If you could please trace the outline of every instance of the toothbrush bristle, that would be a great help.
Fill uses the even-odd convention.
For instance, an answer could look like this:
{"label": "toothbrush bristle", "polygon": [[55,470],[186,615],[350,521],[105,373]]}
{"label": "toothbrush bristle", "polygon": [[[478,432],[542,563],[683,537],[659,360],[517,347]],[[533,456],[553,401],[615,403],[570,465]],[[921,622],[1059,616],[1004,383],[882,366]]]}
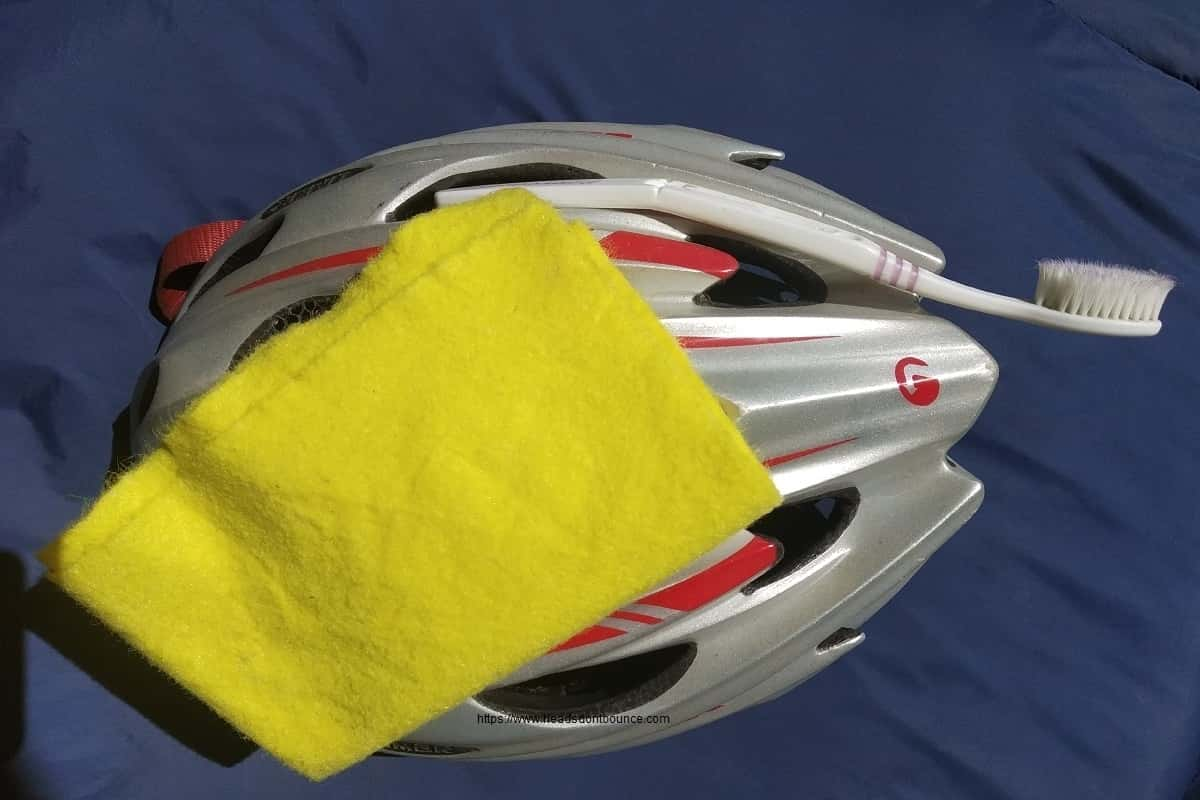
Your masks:
{"label": "toothbrush bristle", "polygon": [[1039,277],[1035,302],[1048,308],[1076,315],[1120,320],[1149,321],[1158,320],[1164,301],[1176,282],[1172,278],[1152,271],[1073,260],[1047,259],[1039,262]]}

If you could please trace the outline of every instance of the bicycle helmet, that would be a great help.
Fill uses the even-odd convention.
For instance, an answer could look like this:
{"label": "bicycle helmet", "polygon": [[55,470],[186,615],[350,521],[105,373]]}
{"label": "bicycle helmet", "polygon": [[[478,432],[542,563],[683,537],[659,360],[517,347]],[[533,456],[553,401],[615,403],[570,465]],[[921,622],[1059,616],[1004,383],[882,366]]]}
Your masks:
{"label": "bicycle helmet", "polygon": [[582,220],[688,354],[696,370],[725,403],[786,499],[782,505],[661,585],[392,745],[386,752],[456,758],[510,759],[587,754],[626,747],[684,731],[778,696],[862,643],[861,627],[980,506],[983,485],[946,456],[983,409],[997,377],[996,363],[980,345],[948,321],[926,313],[900,280],[912,266],[939,273],[945,262],[937,246],[815,183],[774,166],[782,151],[684,127],[569,123],[505,125],[434,138],[378,152],[290,191],[249,221],[213,224],[182,234],[163,252],[156,283],[157,307],[171,326],[136,389],[131,408],[132,451],[145,453],[178,411],[270,336],[324,312],[396,227],[465,188],[604,179],[671,180],[789,212],[871,241],[881,247],[880,271],[895,270],[898,286],[885,285],[814,256],[774,246],[739,229],[654,210],[603,206],[561,208],[565,216]]}

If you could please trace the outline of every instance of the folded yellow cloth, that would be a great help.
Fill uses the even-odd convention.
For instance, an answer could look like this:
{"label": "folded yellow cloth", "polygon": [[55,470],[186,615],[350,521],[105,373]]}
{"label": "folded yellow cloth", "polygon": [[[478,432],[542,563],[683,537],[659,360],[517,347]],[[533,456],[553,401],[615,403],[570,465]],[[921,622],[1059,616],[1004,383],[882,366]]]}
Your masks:
{"label": "folded yellow cloth", "polygon": [[113,485],[73,527],[41,553],[50,577],[192,692],[282,761],[314,779],[327,776],[371,754],[555,645],[672,573],[780,501],[768,475],[674,342],[582,225],[566,223],[553,208],[524,191],[512,190],[417,218],[399,231],[327,314],[271,339],[183,413],[155,451]]}

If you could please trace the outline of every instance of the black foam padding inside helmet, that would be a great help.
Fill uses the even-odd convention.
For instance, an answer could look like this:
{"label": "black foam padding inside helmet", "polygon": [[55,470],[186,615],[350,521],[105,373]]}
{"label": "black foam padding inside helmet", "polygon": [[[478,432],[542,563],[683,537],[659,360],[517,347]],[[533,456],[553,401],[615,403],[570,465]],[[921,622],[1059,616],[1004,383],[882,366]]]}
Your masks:
{"label": "black foam padding inside helmet", "polygon": [[482,704],[515,717],[526,717],[535,722],[546,717],[583,717],[617,714],[645,704],[665,693],[686,673],[696,655],[696,644],[683,643],[600,664],[549,674],[520,683],[483,691],[477,698]]}

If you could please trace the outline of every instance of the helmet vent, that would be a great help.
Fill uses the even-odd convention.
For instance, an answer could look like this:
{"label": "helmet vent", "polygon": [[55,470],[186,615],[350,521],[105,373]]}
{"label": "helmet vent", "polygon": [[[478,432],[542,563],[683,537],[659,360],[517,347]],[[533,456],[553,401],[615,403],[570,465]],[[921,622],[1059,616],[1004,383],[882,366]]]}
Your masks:
{"label": "helmet vent", "polygon": [[337,299],[337,295],[321,295],[306,298],[282,308],[258,326],[239,347],[230,361],[229,370],[234,367],[267,340],[282,332],[293,325],[303,323],[323,314],[333,306]]}
{"label": "helmet vent", "polygon": [[249,240],[228,256],[216,271],[197,292],[194,299],[201,297],[215,285],[234,272],[259,258],[283,225],[287,214],[278,214],[260,225]]}
{"label": "helmet vent", "polygon": [[696,298],[696,302],[705,305],[742,308],[810,305],[826,302],[827,287],[823,279],[807,265],[798,259],[750,243],[727,237],[707,235],[689,236],[690,241],[720,250],[734,257],[739,263],[739,268],[732,276],[711,286]]}
{"label": "helmet vent", "polygon": [[485,705],[518,718],[527,716],[532,723],[551,714],[558,722],[563,718],[617,714],[647,703],[660,696],[677,683],[690,666],[696,655],[696,646],[690,642],[634,655],[614,661],[546,675],[520,683],[484,691],[476,698]]}
{"label": "helmet vent", "polygon": [[436,208],[436,193],[443,190],[484,186],[534,182],[596,179],[605,177],[593,171],[570,165],[553,163],[540,162],[492,168],[449,175],[419,190],[390,212],[386,218],[391,222],[400,222]]}
{"label": "helmet vent", "polygon": [[856,489],[851,488],[816,498],[782,505],[750,525],[748,529],[753,533],[776,541],[782,549],[782,555],[774,566],[743,587],[743,593],[749,594],[786,577],[826,552],[838,539],[850,523],[859,505],[860,495]]}
{"label": "helmet vent", "polygon": [[816,652],[822,654],[839,648],[854,640],[864,636],[858,629],[846,627],[840,627],[821,642],[817,647]]}
{"label": "helmet vent", "polygon": [[765,169],[775,161],[780,159],[772,156],[764,156],[755,152],[741,152],[729,154],[730,161],[752,169],[760,171]]}

